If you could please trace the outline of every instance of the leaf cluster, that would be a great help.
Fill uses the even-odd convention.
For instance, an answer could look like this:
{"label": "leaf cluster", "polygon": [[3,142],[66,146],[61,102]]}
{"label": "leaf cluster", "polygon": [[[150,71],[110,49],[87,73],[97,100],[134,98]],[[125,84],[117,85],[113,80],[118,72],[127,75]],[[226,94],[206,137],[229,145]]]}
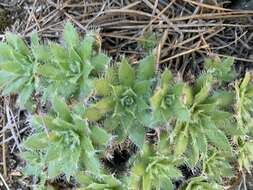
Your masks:
{"label": "leaf cluster", "polygon": [[[180,188],[186,190],[217,190],[222,189],[224,176],[228,178],[234,176],[234,168],[237,163],[241,171],[250,171],[253,158],[253,132],[252,128],[253,88],[251,73],[247,72],[242,80],[236,80],[236,74],[233,67],[234,60],[230,58],[221,59],[217,58],[207,59],[203,71],[192,84],[176,79],[170,70],[166,69],[160,73],[156,71],[156,57],[154,53],[149,53],[136,64],[131,64],[125,56],[117,63],[110,65],[110,58],[100,50],[99,44],[96,40],[96,34],[91,32],[81,39],[74,27],[67,22],[63,34],[63,45],[54,42],[40,43],[37,34],[32,34],[30,46],[17,35],[7,34],[6,42],[0,43],[0,85],[3,95],[18,93],[18,102],[20,106],[25,106],[29,103],[34,107],[33,97],[37,94],[41,95],[42,101],[49,101],[52,106],[48,113],[43,115],[34,112],[32,124],[35,132],[24,141],[23,146],[25,150],[20,155],[27,161],[26,174],[34,176],[40,179],[40,186],[42,190],[46,180],[54,178],[61,174],[65,174],[69,180],[72,175],[80,184],[80,190],[100,189],[115,190],[151,190],[174,189],[176,180],[185,180],[179,166],[184,164],[192,169],[197,167],[200,171],[198,175],[187,180]],[[138,148],[138,153],[132,156],[129,162],[131,167],[124,176],[117,176],[109,173],[102,163],[101,159],[111,144],[123,142],[129,138]],[[157,132],[155,144],[149,143],[146,133],[153,129]]]}
{"label": "leaf cluster", "polygon": [[94,81],[95,91],[96,95],[101,99],[86,109],[85,116],[88,120],[93,121],[101,120],[101,118],[105,118],[105,128],[110,131],[115,131],[120,138],[124,140],[128,136],[140,147],[143,145],[145,132],[143,127],[148,125],[150,113],[149,102],[149,98],[151,95],[153,84],[153,79],[155,72],[155,56],[151,54],[146,57],[141,61],[136,69],[131,66],[125,58],[116,66],[109,69],[104,76]]}
{"label": "leaf cluster", "polygon": [[[32,172],[26,172],[30,175],[37,175],[37,172],[42,172],[41,167],[46,166],[46,172],[45,174],[46,178],[54,178],[61,174],[65,174],[69,178],[83,169],[91,170],[95,175],[101,173],[101,168],[99,160],[99,155],[97,152],[101,147],[105,147],[111,137],[104,129],[94,126],[89,126],[85,120],[80,117],[77,113],[72,112],[62,99],[56,97],[52,100],[54,115],[50,116],[49,115],[41,116],[35,115],[33,119],[33,126],[36,126],[38,132],[35,134],[27,138],[23,143],[23,145],[28,151],[21,154],[23,158],[30,161],[34,160],[33,156],[36,156],[39,163],[32,164],[33,162],[29,163],[28,168],[33,166]],[[99,139],[97,135],[101,136]],[[44,131],[46,128],[46,134]]]}
{"label": "leaf cluster", "polygon": [[0,42],[0,49],[1,54],[0,61],[0,85],[3,90],[1,95],[8,95],[12,93],[18,93],[19,97],[18,101],[19,105],[29,107],[28,103],[33,95],[34,94],[40,94],[44,102],[55,95],[64,97],[66,99],[74,98],[76,99],[83,98],[91,92],[91,79],[98,76],[108,65],[111,59],[105,54],[101,52],[96,41],[96,33],[92,32],[89,33],[81,40],[76,30],[69,22],[65,26],[63,36],[63,44],[52,42],[41,44],[36,33],[32,33],[29,46],[20,36],[11,33],[7,33],[6,38],[6,42]]}

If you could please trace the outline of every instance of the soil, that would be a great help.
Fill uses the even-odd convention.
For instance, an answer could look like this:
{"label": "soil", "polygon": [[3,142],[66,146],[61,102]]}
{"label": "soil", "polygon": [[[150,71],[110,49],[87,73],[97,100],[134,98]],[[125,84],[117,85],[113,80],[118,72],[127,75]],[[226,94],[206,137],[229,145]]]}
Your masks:
{"label": "soil", "polygon": [[231,4],[231,8],[235,9],[244,10],[253,10],[253,0],[233,0]]}
{"label": "soil", "polygon": [[[1,174],[5,175],[5,172],[7,172],[8,176],[5,176],[6,183],[7,183],[10,189],[21,190],[29,190],[28,186],[31,182],[29,178],[23,176],[22,171],[26,163],[18,157],[19,149],[16,144],[12,136],[12,132],[8,129],[3,133],[5,134],[1,133],[1,142],[5,139],[12,138],[8,142],[4,144],[4,148],[2,145],[0,148],[1,155],[0,158],[1,165],[0,170]],[[29,135],[29,132],[27,124],[27,112],[19,109],[15,107],[16,96],[11,96],[13,97],[0,98],[1,105],[0,114],[1,122],[1,126],[5,127],[6,123],[6,119],[5,107],[7,106],[11,107],[9,108],[16,117],[15,121],[16,123],[13,133],[17,136],[17,141],[22,142],[23,139]],[[3,183],[0,184],[0,189],[6,189]],[[5,171],[3,167],[5,164],[7,168],[7,171]],[[3,155],[5,151],[5,156]],[[3,153],[3,149],[5,150]],[[5,137],[4,139],[3,134]]]}
{"label": "soil", "polygon": [[0,7],[0,32],[6,31],[5,30],[11,23],[10,12]]}
{"label": "soil", "polygon": [[102,160],[103,165],[104,163],[105,168],[107,168],[109,172],[116,175],[120,175],[128,172],[129,166],[129,160],[137,151],[137,147],[128,139],[123,143],[118,145],[114,145],[111,147],[110,148],[106,155]]}

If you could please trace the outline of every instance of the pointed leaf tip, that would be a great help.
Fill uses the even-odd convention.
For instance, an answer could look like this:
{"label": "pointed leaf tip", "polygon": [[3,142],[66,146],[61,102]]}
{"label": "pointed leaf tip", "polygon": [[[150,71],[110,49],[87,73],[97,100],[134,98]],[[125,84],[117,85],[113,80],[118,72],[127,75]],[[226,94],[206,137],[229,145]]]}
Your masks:
{"label": "pointed leaf tip", "polygon": [[58,97],[55,96],[52,102],[55,112],[56,111],[60,118],[68,122],[71,122],[72,121],[72,117],[69,109],[67,105],[63,100]]}
{"label": "pointed leaf tip", "polygon": [[149,55],[140,61],[138,71],[138,79],[143,80],[148,80],[152,78],[154,76],[155,72],[155,55],[151,54],[152,55]]}
{"label": "pointed leaf tip", "polygon": [[104,128],[98,127],[93,126],[92,128],[91,126],[91,135],[93,142],[97,143],[99,145],[105,145],[103,146],[107,145],[107,144],[109,141],[111,137],[112,136],[103,129]]}
{"label": "pointed leaf tip", "polygon": [[170,70],[167,69],[162,73],[161,78],[161,87],[163,88],[167,86],[168,86],[169,82],[172,80],[173,76]]}
{"label": "pointed leaf tip", "polygon": [[102,53],[100,53],[98,54],[93,57],[92,57],[91,61],[91,65],[94,67],[97,72],[103,71],[109,64],[110,62],[110,56],[109,58],[106,54]]}
{"label": "pointed leaf tip", "polygon": [[133,85],[135,78],[135,74],[133,69],[126,59],[123,59],[121,63],[120,62],[119,71],[119,78],[120,82],[124,85],[129,86]]}
{"label": "pointed leaf tip", "polygon": [[74,27],[71,23],[71,22],[68,21],[65,25],[64,28],[63,36],[65,44],[67,47],[68,48],[73,48],[77,47],[77,46],[79,43],[79,36],[76,29]]}

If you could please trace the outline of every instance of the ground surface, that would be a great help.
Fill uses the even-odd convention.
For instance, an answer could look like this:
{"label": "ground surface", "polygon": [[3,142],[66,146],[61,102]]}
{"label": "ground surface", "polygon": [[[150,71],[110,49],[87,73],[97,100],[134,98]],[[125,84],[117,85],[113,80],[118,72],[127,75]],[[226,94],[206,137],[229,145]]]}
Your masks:
{"label": "ground surface", "polygon": [[[5,31],[10,31],[19,33],[28,39],[31,32],[36,30],[44,41],[61,41],[61,33],[66,20],[72,21],[82,34],[92,29],[100,31],[103,49],[117,60],[122,55],[127,55],[134,62],[143,55],[144,49],[140,45],[145,35],[152,31],[155,35],[155,41],[161,41],[157,46],[158,62],[161,67],[168,66],[175,72],[179,73],[187,80],[192,80],[201,70],[204,57],[217,55],[222,57],[227,55],[234,56],[236,60],[237,71],[242,74],[246,68],[251,68],[253,61],[253,0],[232,1],[233,3],[223,0],[136,0],[58,0],[0,0],[0,40],[4,40]],[[0,171],[5,180],[0,180],[0,189],[6,189],[7,185],[10,189],[21,190],[30,189],[31,179],[22,176],[22,169],[25,163],[17,157],[20,150],[19,145],[24,137],[28,136],[32,132],[29,123],[29,113],[15,106],[15,96],[11,97],[1,97],[0,102],[0,165]],[[106,164],[114,171],[125,166],[130,151],[126,148],[123,150],[114,150],[115,160]],[[64,178],[59,177],[54,183],[59,189],[67,189],[73,187],[73,184],[64,184]],[[240,175],[238,179],[234,179],[234,189],[242,189]],[[247,178],[248,189],[253,189],[251,182],[252,175]]]}

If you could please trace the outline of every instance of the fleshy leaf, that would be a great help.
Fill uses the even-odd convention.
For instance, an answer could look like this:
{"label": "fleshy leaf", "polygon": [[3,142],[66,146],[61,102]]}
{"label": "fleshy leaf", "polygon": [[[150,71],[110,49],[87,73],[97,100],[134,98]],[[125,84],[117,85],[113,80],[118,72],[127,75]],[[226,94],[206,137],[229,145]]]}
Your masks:
{"label": "fleshy leaf", "polygon": [[4,61],[11,61],[12,59],[12,54],[13,56],[12,52],[14,51],[12,47],[6,43],[0,42],[0,64]]}
{"label": "fleshy leaf", "polygon": [[242,82],[240,86],[241,89],[246,89],[247,86],[250,80],[250,73],[248,72],[247,71]]}
{"label": "fleshy leaf", "polygon": [[188,139],[189,137],[187,132],[187,128],[185,128],[183,132],[182,130],[176,140],[175,151],[176,155],[180,155],[184,153],[186,150],[188,143]]}
{"label": "fleshy leaf", "polygon": [[151,190],[152,188],[152,186],[151,181],[152,183],[151,177],[149,173],[145,174],[144,175],[142,181],[142,189],[145,190],[143,189],[147,190]]}
{"label": "fleshy leaf", "polygon": [[149,96],[149,95],[151,92],[151,84],[149,80],[141,80],[143,81],[139,81],[135,82],[134,87],[134,89],[137,95],[142,96]]}
{"label": "fleshy leaf", "polygon": [[11,83],[6,86],[2,92],[2,95],[10,95],[12,93],[18,92],[20,88],[21,90],[23,86],[24,86],[28,79],[26,78],[20,78],[16,80],[11,82]]}
{"label": "fleshy leaf", "polygon": [[46,148],[48,144],[48,139],[45,133],[38,133],[36,134],[35,134],[27,138],[22,144],[25,148],[28,148],[34,150],[39,150],[43,148]]}
{"label": "fleshy leaf", "polygon": [[97,95],[100,96],[109,96],[111,93],[112,89],[108,80],[104,79],[97,79],[99,80],[95,80],[94,83],[95,88],[96,92]]}
{"label": "fleshy leaf", "polygon": [[1,64],[0,65],[0,69],[3,71],[10,72],[8,73],[13,73],[17,74],[23,71],[23,68],[21,64],[17,62],[11,61],[7,61]]}
{"label": "fleshy leaf", "polygon": [[104,115],[105,114],[101,112],[98,108],[94,107],[90,107],[86,109],[85,112],[84,117],[88,119],[90,121],[97,121],[101,119]]}
{"label": "fleshy leaf", "polygon": [[170,70],[167,69],[162,73],[161,78],[161,87],[164,88],[168,86],[173,77],[173,76]]}
{"label": "fleshy leaf", "polygon": [[126,59],[123,59],[119,66],[119,79],[122,84],[128,86],[132,86],[134,82],[135,78],[135,74],[133,69]]}
{"label": "fleshy leaf", "polygon": [[111,84],[115,85],[119,83],[118,74],[117,70],[113,67],[109,67],[111,68],[108,68],[107,73],[106,71],[105,79],[109,81]]}
{"label": "fleshy leaf", "polygon": [[7,33],[6,36],[7,43],[9,44],[18,51],[24,55],[27,55],[29,52],[29,50],[25,42],[17,35],[11,33]]}
{"label": "fleshy leaf", "polygon": [[101,170],[99,161],[96,156],[95,153],[91,152],[86,152],[84,156],[83,162],[84,160],[85,165],[89,171],[90,171],[95,174],[100,174],[100,170]]}
{"label": "fleshy leaf", "polygon": [[145,134],[145,130],[144,127],[140,126],[135,126],[137,127],[132,127],[129,131],[130,139],[140,148],[142,148],[144,143]]}
{"label": "fleshy leaf", "polygon": [[54,110],[56,111],[60,118],[68,122],[71,122],[72,121],[72,117],[69,109],[65,102],[61,99],[55,96],[52,102]]}
{"label": "fleshy leaf", "polygon": [[69,70],[68,59],[68,55],[66,49],[58,44],[54,43],[53,43],[51,44],[50,45],[50,52],[52,55],[52,61],[54,61],[59,64],[59,65],[62,69]]}
{"label": "fleshy leaf", "polygon": [[103,146],[107,145],[107,144],[109,141],[111,137],[112,136],[108,134],[103,128],[99,127],[97,127],[93,126],[92,128],[91,126],[91,135],[93,142],[97,143],[99,145],[105,145]]}
{"label": "fleshy leaf", "polygon": [[79,36],[76,30],[73,25],[69,22],[68,22],[65,24],[63,36],[65,45],[66,45],[66,48],[74,48],[78,46],[79,42]]}
{"label": "fleshy leaf", "polygon": [[62,151],[58,148],[61,147],[56,145],[52,145],[47,148],[47,152],[45,158],[46,161],[50,161],[55,160],[61,157],[59,156],[63,156],[61,154]]}
{"label": "fleshy leaf", "polygon": [[18,103],[22,106],[24,106],[27,102],[31,96],[34,90],[34,88],[32,84],[29,84],[25,86],[21,91],[18,97]]}
{"label": "fleshy leaf", "polygon": [[53,178],[57,176],[61,173],[61,168],[59,168],[59,166],[55,161],[51,161],[50,163],[49,161],[48,168],[48,176],[49,178]]}
{"label": "fleshy leaf", "polygon": [[161,182],[161,188],[163,189],[170,190],[174,190],[174,188],[173,184],[171,180],[166,178],[167,179],[163,179]]}
{"label": "fleshy leaf", "polygon": [[110,63],[110,59],[107,55],[103,53],[100,53],[98,54],[93,57],[92,57],[91,61],[91,65],[95,68],[96,71],[101,71],[106,68],[109,64]]}
{"label": "fleshy leaf", "polygon": [[230,145],[228,140],[224,133],[220,130],[216,128],[217,129],[214,129],[210,130],[210,129],[206,131],[207,136],[210,141],[219,148],[219,147],[223,149],[224,151],[228,151],[231,152],[231,145]]}
{"label": "fleshy leaf", "polygon": [[194,99],[194,103],[197,104],[201,103],[202,102],[208,97],[210,89],[211,89],[211,86],[209,82],[208,82],[204,83],[204,84],[200,90],[195,96]]}
{"label": "fleshy leaf", "polygon": [[154,77],[155,71],[155,56],[152,54],[151,54],[140,61],[139,66],[137,72],[137,78],[140,80],[149,80]]}
{"label": "fleshy leaf", "polygon": [[207,137],[215,146],[224,150],[225,151],[229,151],[230,154],[231,150],[231,145],[230,145],[228,140],[225,134],[220,130],[210,121],[206,120],[208,121],[205,121],[206,129],[205,129]]}
{"label": "fleshy leaf", "polygon": [[150,101],[151,103],[152,108],[155,110],[159,108],[163,99],[162,89],[158,89],[160,90],[157,90],[155,94],[153,96]]}
{"label": "fleshy leaf", "polygon": [[55,77],[59,76],[59,69],[58,69],[54,66],[50,64],[43,64],[45,65],[40,65],[42,66],[38,67],[37,72],[39,74],[49,78],[57,78]]}
{"label": "fleshy leaf", "polygon": [[92,34],[89,33],[87,34],[86,35],[81,43],[80,53],[83,60],[86,60],[90,58],[92,54],[93,50],[93,46],[95,41],[94,36],[93,38]]}
{"label": "fleshy leaf", "polygon": [[102,99],[94,105],[97,109],[99,109],[101,113],[105,113],[104,114],[113,110],[113,106],[114,102],[113,102],[112,98],[108,97],[106,98],[104,98]]}
{"label": "fleshy leaf", "polygon": [[39,61],[47,62],[50,58],[50,52],[48,46],[44,45],[37,45],[37,46],[32,48],[32,51],[35,58]]}
{"label": "fleshy leaf", "polygon": [[177,119],[181,121],[190,121],[191,117],[190,109],[189,111],[186,106],[179,101],[175,101],[174,105],[173,106],[173,111]]}
{"label": "fleshy leaf", "polygon": [[0,85],[1,87],[4,86],[13,80],[16,76],[8,72],[2,71],[0,71]]}

